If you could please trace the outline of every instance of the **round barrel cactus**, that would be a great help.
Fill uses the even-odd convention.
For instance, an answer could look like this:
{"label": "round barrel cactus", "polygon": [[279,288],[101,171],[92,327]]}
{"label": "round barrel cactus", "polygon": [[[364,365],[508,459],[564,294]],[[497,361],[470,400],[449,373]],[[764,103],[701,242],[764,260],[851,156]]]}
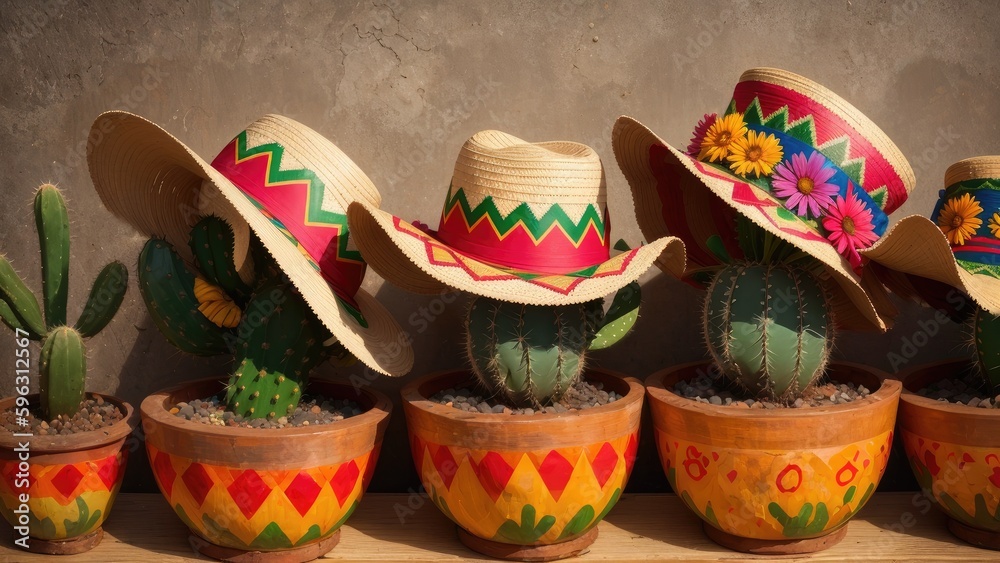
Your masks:
{"label": "round barrel cactus", "polygon": [[834,334],[826,295],[816,277],[802,269],[778,263],[736,263],[726,267],[717,274],[708,290],[704,311],[704,334],[710,351],[721,372],[758,397],[783,402],[792,401],[824,374]]}
{"label": "round barrel cactus", "polygon": [[986,311],[978,308],[973,320],[973,328],[974,346],[977,354],[977,358],[980,371],[986,381],[995,392],[1000,392],[1000,317],[993,315]]}

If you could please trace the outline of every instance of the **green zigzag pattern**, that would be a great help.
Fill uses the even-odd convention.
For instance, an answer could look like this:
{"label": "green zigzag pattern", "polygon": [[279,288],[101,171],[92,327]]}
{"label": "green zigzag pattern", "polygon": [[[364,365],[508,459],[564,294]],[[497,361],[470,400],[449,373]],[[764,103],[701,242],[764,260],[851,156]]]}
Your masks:
{"label": "green zigzag pattern", "polygon": [[[863,186],[865,160],[861,157],[849,159],[850,141],[846,136],[830,140],[822,145],[817,145],[815,124],[811,114],[790,123],[787,106],[783,106],[768,116],[764,116],[758,98],[755,97],[743,113],[745,123],[760,125],[783,132],[817,149],[828,159],[846,173],[856,185]],[[886,203],[887,189],[883,186],[868,193],[883,210]],[[726,115],[738,112],[733,99],[726,111]]]}
{"label": "green zigzag pattern", "polygon": [[591,222],[596,226],[602,238],[606,235],[603,219],[594,205],[588,206],[579,223],[574,222],[558,204],[553,204],[541,218],[536,218],[527,203],[522,203],[505,217],[498,210],[491,196],[488,196],[473,210],[462,188],[455,190],[449,185],[449,194],[444,207],[443,216],[447,216],[456,206],[460,206],[466,221],[466,226],[471,226],[485,216],[501,236],[505,236],[519,225],[523,226],[535,240],[540,241],[545,232],[554,224],[558,224],[574,243],[579,244],[586,234]]}
{"label": "green zigzag pattern", "polygon": [[307,218],[309,222],[339,227],[338,246],[338,259],[342,258],[362,262],[363,258],[358,250],[348,250],[349,235],[347,215],[323,210],[322,205],[325,193],[325,184],[309,169],[281,170],[280,166],[284,152],[284,147],[276,143],[266,143],[251,149],[247,147],[247,134],[244,130],[237,136],[237,160],[263,155],[269,155],[267,177],[268,182],[304,182],[308,184]]}

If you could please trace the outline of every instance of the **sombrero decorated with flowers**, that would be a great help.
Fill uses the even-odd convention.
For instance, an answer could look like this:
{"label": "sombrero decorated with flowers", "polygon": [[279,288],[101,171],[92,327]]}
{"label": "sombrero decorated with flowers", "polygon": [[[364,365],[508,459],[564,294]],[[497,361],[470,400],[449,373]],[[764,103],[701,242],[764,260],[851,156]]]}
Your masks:
{"label": "sombrero decorated with flowers", "polygon": [[610,227],[605,179],[600,157],[588,146],[570,141],[530,143],[500,131],[481,131],[470,138],[460,150],[437,230],[408,222],[364,201],[353,202],[347,211],[352,235],[369,263],[385,279],[405,289],[420,293],[437,293],[449,287],[500,300],[533,305],[559,305],[595,300],[634,281],[656,260],[665,271],[680,274],[684,267],[684,248],[677,238],[661,238],[610,257]]}
{"label": "sombrero decorated with flowers", "polygon": [[905,202],[914,184],[914,174],[900,151],[874,123],[833,92],[803,77],[777,69],[758,68],[744,72],[723,115],[707,114],[696,127],[690,144],[684,151],[673,147],[636,120],[623,116],[616,122],[612,135],[615,156],[632,189],[638,222],[645,237],[679,236],[686,246],[690,274],[744,256],[738,244],[736,218],[740,215],[814,258],[822,265],[837,324],[844,328],[884,328],[892,310],[883,288],[865,270],[859,251],[872,245],[887,229],[889,214]]}
{"label": "sombrero decorated with flowers", "polygon": [[377,207],[381,197],[372,182],[346,154],[314,130],[286,117],[267,115],[255,121],[231,140],[210,163],[156,124],[128,112],[112,111],[100,115],[92,126],[91,137],[100,141],[88,145],[88,164],[95,187],[106,208],[148,236],[164,237],[188,263],[194,262],[188,243],[190,228],[204,215],[219,215],[231,225],[235,234],[234,262],[242,277],[253,269],[247,257],[251,229],[326,327],[347,350],[374,370],[396,376],[408,372],[414,358],[398,324],[383,306],[360,287],[367,267],[347,227],[346,208],[355,199]]}
{"label": "sombrero decorated with flowers", "polygon": [[[963,160],[951,165],[945,173],[944,186],[930,219],[920,216],[913,216],[902,219],[875,245],[861,253],[867,258],[897,272],[941,282],[964,291],[982,308],[995,315],[1000,315],[1000,156],[983,156]],[[883,281],[895,292],[903,294],[911,292],[900,284],[917,285],[917,293],[922,294],[918,280],[903,280],[889,276]]]}

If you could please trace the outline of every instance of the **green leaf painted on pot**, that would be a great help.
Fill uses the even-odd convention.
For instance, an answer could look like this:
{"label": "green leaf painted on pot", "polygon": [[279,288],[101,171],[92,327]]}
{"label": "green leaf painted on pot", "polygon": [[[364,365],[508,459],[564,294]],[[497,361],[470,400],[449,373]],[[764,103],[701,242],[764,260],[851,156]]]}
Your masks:
{"label": "green leaf painted on pot", "polygon": [[351,506],[343,516],[326,532],[322,536],[324,537],[328,536],[341,527],[348,519],[353,513],[356,509],[360,501],[356,499]]}
{"label": "green leaf painted on pot", "polygon": [[271,521],[250,544],[250,547],[262,549],[285,549],[293,547],[293,544],[277,523]]}
{"label": "green leaf painted on pot", "polygon": [[296,546],[300,546],[322,537],[320,526],[313,524],[307,531],[295,544]]}
{"label": "green leaf painted on pot", "polygon": [[823,531],[829,521],[829,517],[825,503],[816,503],[815,516],[810,523],[810,518],[813,514],[813,505],[805,502],[797,516],[790,516],[776,503],[772,502],[768,506],[769,513],[782,525],[782,534],[787,537],[804,537],[818,534]]}
{"label": "green leaf painted on pot", "polygon": [[859,509],[864,506],[875,491],[875,484],[869,484],[868,488],[862,497],[858,504]]}
{"label": "green leaf painted on pot", "polygon": [[40,530],[40,533],[33,533],[37,537],[47,539],[57,539],[57,532],[55,523],[48,517],[40,520],[35,516],[34,512],[29,510],[28,516],[29,518],[29,530]]}
{"label": "green leaf painted on pot", "polygon": [[584,505],[567,524],[559,536],[559,540],[566,539],[586,531],[594,520],[595,511],[591,505]]}
{"label": "green leaf painted on pot", "polygon": [[79,516],[76,521],[64,519],[64,525],[66,532],[66,537],[70,538],[80,536],[90,532],[95,528],[100,520],[101,514],[101,510],[96,510],[91,516],[89,507],[81,495],[76,498],[76,504]]}
{"label": "green leaf painted on pot", "polygon": [[514,543],[520,545],[528,545],[538,542],[543,535],[549,531],[556,521],[555,517],[551,515],[544,516],[536,523],[536,510],[531,504],[526,504],[522,509],[520,524],[509,519],[500,526],[495,536],[498,539],[505,539],[509,543]]}
{"label": "green leaf painted on pot", "polygon": [[705,513],[705,519],[716,527],[720,527],[716,516],[710,500],[706,506]]}
{"label": "green leaf painted on pot", "polygon": [[676,480],[676,468],[671,467],[667,472],[668,483],[675,492],[677,491]]}
{"label": "green leaf painted on pot", "polygon": [[857,488],[856,486],[852,485],[845,494],[843,498],[843,503],[846,504],[850,502],[853,498],[856,492]]}
{"label": "green leaf painted on pot", "polygon": [[436,488],[432,486],[430,494],[432,500],[442,513],[454,522],[455,520],[445,498],[439,495]]}
{"label": "green leaf painted on pot", "polygon": [[616,488],[613,493],[611,498],[602,511],[598,516],[595,521],[599,523],[601,521],[605,518],[610,511],[616,504],[620,498],[621,494],[621,488]]}
{"label": "green leaf painted on pot", "polygon": [[[206,535],[212,538],[212,542],[220,545],[249,547],[245,542],[228,530],[228,528],[218,523],[206,514],[202,514],[202,520]],[[197,527],[192,526],[192,529],[197,529]]]}
{"label": "green leaf painted on pot", "polygon": [[918,457],[912,456],[908,456],[909,461],[915,477],[922,490],[928,491],[932,491],[933,480],[932,476],[925,464]]}

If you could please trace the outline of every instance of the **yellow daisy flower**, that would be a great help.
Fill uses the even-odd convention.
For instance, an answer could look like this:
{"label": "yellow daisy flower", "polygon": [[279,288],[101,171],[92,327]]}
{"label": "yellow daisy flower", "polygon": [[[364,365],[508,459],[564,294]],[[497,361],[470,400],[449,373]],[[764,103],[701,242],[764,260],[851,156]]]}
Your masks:
{"label": "yellow daisy flower", "polygon": [[988,224],[989,227],[992,233],[995,238],[1000,238],[1000,212],[995,212],[992,216]]}
{"label": "yellow daisy flower", "polygon": [[737,174],[744,177],[752,171],[757,177],[770,175],[783,156],[783,149],[774,134],[757,133],[749,130],[747,137],[738,139],[734,143],[727,158],[731,162],[730,167]]}
{"label": "yellow daisy flower", "polygon": [[704,161],[707,156],[708,162],[722,161],[727,157],[736,141],[745,137],[747,130],[742,113],[733,113],[717,119],[710,127],[701,143],[701,149],[698,155],[698,159]]}
{"label": "yellow daisy flower", "polygon": [[978,216],[983,210],[978,201],[970,193],[966,193],[961,196],[949,199],[941,210],[937,221],[938,225],[947,237],[951,245],[964,245],[975,233],[982,224],[982,220]]}

